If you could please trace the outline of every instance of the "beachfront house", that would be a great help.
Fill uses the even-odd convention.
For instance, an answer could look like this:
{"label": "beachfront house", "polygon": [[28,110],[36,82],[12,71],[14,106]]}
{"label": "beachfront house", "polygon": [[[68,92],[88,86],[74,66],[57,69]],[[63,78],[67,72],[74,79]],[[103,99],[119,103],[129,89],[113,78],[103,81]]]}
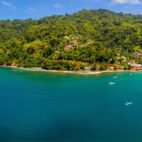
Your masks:
{"label": "beachfront house", "polygon": [[133,70],[142,70],[142,65],[135,62],[135,60],[131,60],[129,63],[129,64]]}

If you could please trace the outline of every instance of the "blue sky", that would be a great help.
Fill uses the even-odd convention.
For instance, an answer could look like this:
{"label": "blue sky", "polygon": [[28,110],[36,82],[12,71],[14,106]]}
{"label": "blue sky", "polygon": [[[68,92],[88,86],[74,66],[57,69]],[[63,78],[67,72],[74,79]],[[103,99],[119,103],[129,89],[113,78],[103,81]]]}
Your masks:
{"label": "blue sky", "polygon": [[45,16],[61,14],[70,13],[68,14],[76,12],[82,9],[100,9],[98,8],[106,9],[118,12],[131,13],[138,14],[142,14],[142,0],[0,0],[0,19],[24,19],[31,18],[35,19],[40,18]]}

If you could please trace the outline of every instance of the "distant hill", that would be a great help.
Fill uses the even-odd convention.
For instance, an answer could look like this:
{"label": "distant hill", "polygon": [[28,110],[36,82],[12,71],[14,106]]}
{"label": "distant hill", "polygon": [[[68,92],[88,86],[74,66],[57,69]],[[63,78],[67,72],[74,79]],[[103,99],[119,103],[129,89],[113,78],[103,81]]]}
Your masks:
{"label": "distant hill", "polygon": [[[36,20],[29,19],[25,20],[0,20],[0,65],[12,65],[28,67],[41,67],[46,69],[69,70],[78,70],[83,69],[87,66],[91,66],[95,69],[106,69],[108,65],[124,66],[128,69],[128,63],[130,60],[134,60],[138,63],[142,63],[141,57],[136,55],[142,55],[142,15],[137,15],[118,13],[103,9],[96,10],[82,10],[79,12],[71,15],[67,14],[58,16],[54,15],[55,16],[46,17]],[[125,59],[121,57],[125,57]]]}

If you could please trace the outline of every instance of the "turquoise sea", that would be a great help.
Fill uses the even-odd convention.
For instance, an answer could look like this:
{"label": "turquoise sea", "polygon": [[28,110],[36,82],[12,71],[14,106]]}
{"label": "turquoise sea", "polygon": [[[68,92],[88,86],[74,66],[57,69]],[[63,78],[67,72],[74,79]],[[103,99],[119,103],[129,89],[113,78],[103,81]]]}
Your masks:
{"label": "turquoise sea", "polygon": [[142,142],[142,73],[110,73],[98,75],[81,75],[58,73],[48,73],[24,71],[16,69],[4,68],[0,68],[0,142]]}

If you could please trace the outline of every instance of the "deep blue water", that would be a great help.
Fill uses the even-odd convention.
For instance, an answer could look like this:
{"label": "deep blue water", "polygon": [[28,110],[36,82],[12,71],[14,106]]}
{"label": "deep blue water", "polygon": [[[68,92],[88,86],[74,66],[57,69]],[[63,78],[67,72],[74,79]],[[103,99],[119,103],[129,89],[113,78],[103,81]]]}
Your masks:
{"label": "deep blue water", "polygon": [[[59,73],[46,73],[22,71],[20,70],[5,68],[0,68],[0,142],[142,142],[142,73],[111,73],[99,75],[75,75]],[[127,102],[132,102],[132,104],[127,106],[124,104]],[[116,84],[110,85],[109,83],[113,82]],[[113,77],[117,75],[117,79]]]}

